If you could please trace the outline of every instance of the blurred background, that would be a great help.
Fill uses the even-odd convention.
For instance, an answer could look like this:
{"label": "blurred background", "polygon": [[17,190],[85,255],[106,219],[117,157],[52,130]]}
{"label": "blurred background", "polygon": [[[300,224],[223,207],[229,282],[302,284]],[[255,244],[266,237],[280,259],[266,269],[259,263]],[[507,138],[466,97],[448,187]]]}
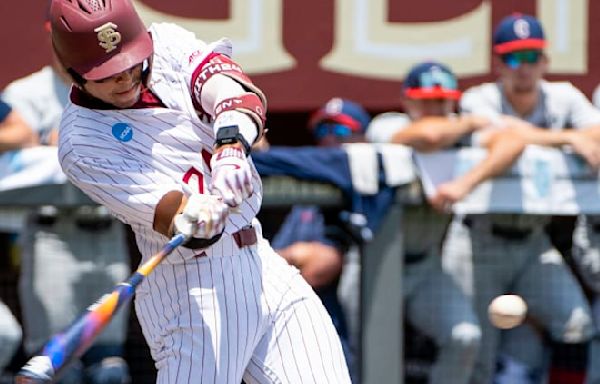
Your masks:
{"label": "blurred background", "polygon": [[[232,39],[235,59],[267,95],[269,103],[267,123],[269,144],[273,147],[284,146],[299,147],[317,144],[314,135],[307,127],[312,114],[334,96],[352,100],[362,105],[372,117],[386,111],[402,111],[400,100],[402,80],[410,68],[416,63],[435,59],[450,66],[457,76],[460,90],[497,79],[492,63],[492,33],[496,24],[507,15],[518,12],[536,16],[544,26],[548,44],[546,50],[550,64],[546,79],[552,81],[570,81],[590,99],[600,79],[600,1],[582,0],[422,0],[418,1],[398,0],[194,0],[133,0],[134,4],[145,22],[174,22],[194,32],[198,38],[208,42],[224,36]],[[14,80],[39,70],[51,61],[49,34],[45,26],[48,4],[47,0],[29,0],[21,2],[0,1],[0,34],[5,55],[0,68],[0,90]],[[0,297],[20,322],[22,310],[18,294],[21,253],[16,233],[0,233]],[[425,383],[437,350],[431,339],[406,324],[402,330],[410,341],[404,345],[405,361],[403,379],[408,383]],[[154,382],[154,368],[134,312],[127,313],[129,326],[124,354],[134,383]],[[583,383],[588,354],[584,347],[557,345],[552,358],[555,375],[545,376],[546,383],[561,384]],[[275,236],[291,205],[298,201],[289,197],[296,188],[287,186],[269,190],[285,197],[270,204],[261,214],[267,236]],[[573,230],[574,217],[563,217],[555,220],[556,225],[548,228],[557,247],[565,254],[570,254],[571,241],[563,232]],[[126,237],[131,269],[141,260],[131,232],[127,229]],[[22,365],[28,354],[21,345],[6,370],[11,374]],[[337,197],[325,213],[339,221],[339,210],[347,207]],[[348,227],[347,217],[341,225]]]}
{"label": "blurred background", "polygon": [[[450,2],[435,0],[333,0],[327,1],[235,0],[225,1],[205,0],[185,1],[135,0],[135,4],[146,22],[160,21],[175,22],[195,32],[203,40],[210,41],[227,35],[234,42],[234,57],[269,96],[269,126],[273,126],[268,139],[274,144],[297,145],[310,142],[310,136],[305,129],[307,115],[333,96],[345,97],[360,103],[372,113],[397,109],[401,80],[413,63],[434,58],[447,64],[456,72],[462,89],[493,79],[491,63],[491,36],[495,25],[503,17],[514,12],[536,15],[542,22],[548,37],[550,61],[550,80],[569,80],[590,97],[600,78],[600,37],[600,2],[585,0],[458,0]],[[6,56],[0,72],[0,88],[15,79],[37,70],[50,60],[50,48],[44,24],[47,4],[44,0],[1,2],[0,7],[0,27]]]}

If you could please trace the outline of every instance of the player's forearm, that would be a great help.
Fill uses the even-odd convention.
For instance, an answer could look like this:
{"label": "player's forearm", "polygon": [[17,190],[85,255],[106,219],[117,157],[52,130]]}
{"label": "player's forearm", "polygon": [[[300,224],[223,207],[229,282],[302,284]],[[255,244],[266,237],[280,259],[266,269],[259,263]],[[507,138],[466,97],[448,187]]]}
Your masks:
{"label": "player's forearm", "polygon": [[38,143],[37,137],[29,125],[18,115],[13,110],[0,125],[0,152],[20,149],[26,147],[32,146]]}
{"label": "player's forearm", "polygon": [[317,288],[325,286],[333,282],[338,277],[341,272],[343,257],[335,247],[325,244],[317,242],[296,242],[289,246],[276,251],[290,264],[297,267],[306,281],[313,287]]}
{"label": "player's forearm", "polygon": [[420,151],[427,152],[435,151],[445,148],[459,140],[465,134],[471,132],[474,128],[468,118],[427,117],[413,123],[405,129],[398,131],[392,138],[392,143],[408,145]]}
{"label": "player's forearm", "polygon": [[510,168],[522,153],[525,148],[525,141],[523,137],[511,131],[500,131],[494,133],[492,137],[488,141],[487,147],[488,153],[484,160],[478,164],[468,172],[462,176],[462,181],[468,186],[469,192],[479,184],[487,180],[503,173]]}
{"label": "player's forearm", "polygon": [[569,130],[562,130],[558,131],[545,128],[532,127],[530,128],[524,128],[520,130],[521,136],[526,140],[526,144],[530,144],[544,146],[555,146],[570,145],[574,137],[572,136],[581,134],[580,132]]}
{"label": "player's forearm", "polygon": [[153,229],[158,232],[168,237],[173,236],[173,220],[175,216],[182,211],[187,201],[186,195],[179,191],[170,191],[164,195],[156,206],[153,224]]}
{"label": "player's forearm", "polygon": [[203,109],[207,111],[215,120],[215,127],[217,130],[221,127],[232,125],[238,126],[240,133],[251,146],[257,139],[260,131],[250,116],[242,112],[235,110],[225,111],[222,116],[217,116],[218,105],[225,100],[238,97],[246,92],[242,85],[230,78],[223,75],[214,75],[204,86],[201,101]]}
{"label": "player's forearm", "polygon": [[579,131],[581,134],[591,139],[600,143],[600,125],[593,125],[595,126],[591,126],[583,128]]}

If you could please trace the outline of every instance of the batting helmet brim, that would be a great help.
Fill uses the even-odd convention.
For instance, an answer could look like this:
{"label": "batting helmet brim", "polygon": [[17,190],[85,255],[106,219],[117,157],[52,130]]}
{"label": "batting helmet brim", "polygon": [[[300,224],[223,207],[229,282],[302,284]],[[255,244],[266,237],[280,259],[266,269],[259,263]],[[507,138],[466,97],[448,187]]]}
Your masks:
{"label": "batting helmet brim", "polygon": [[120,51],[115,54],[107,60],[97,65],[87,66],[75,66],[72,68],[85,79],[91,81],[105,79],[120,73],[141,63],[152,55],[153,51],[153,43],[149,34],[147,39],[139,39],[133,44],[123,46]]}

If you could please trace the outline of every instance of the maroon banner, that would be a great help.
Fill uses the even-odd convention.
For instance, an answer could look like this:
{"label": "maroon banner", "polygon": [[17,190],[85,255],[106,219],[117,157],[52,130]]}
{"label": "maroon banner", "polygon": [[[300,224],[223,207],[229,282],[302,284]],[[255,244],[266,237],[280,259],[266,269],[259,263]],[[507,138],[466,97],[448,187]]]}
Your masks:
{"label": "maroon banner", "polygon": [[[515,11],[537,15],[544,24],[550,45],[548,49],[551,65],[548,79],[571,81],[589,96],[600,81],[600,55],[595,47],[600,46],[600,2],[588,0],[517,0],[458,0],[450,1],[428,0],[330,0],[233,0],[218,2],[207,0],[135,0],[136,7],[146,22],[165,21],[178,23],[193,31],[203,40],[213,40],[221,36],[229,36],[234,44],[234,57],[267,93],[271,112],[306,112],[316,108],[333,95],[346,97],[362,103],[371,110],[397,109],[401,79],[412,64],[425,59],[435,59],[449,64],[458,75],[462,89],[494,78],[490,39],[494,25],[503,17]],[[0,2],[0,27],[3,38],[5,57],[0,74],[0,86],[38,69],[50,60],[49,37],[43,26],[47,1]]]}

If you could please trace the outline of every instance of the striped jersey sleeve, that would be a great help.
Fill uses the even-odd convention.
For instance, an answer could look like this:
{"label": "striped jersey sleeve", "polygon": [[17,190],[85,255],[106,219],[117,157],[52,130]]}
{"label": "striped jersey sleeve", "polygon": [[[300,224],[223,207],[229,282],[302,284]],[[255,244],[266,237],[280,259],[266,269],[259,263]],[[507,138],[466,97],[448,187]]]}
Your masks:
{"label": "striped jersey sleeve", "polygon": [[[152,227],[155,207],[164,194],[172,190],[182,191],[182,185],[164,173],[158,171],[152,163],[152,159],[141,154],[128,151],[126,146],[122,146],[117,142],[111,145],[101,142],[110,139],[97,133],[101,128],[92,126],[91,117],[74,120],[77,113],[68,108],[65,112],[68,116],[63,121],[60,134],[59,160],[63,169],[69,180],[99,204],[105,205],[118,219],[133,226]],[[89,135],[86,139],[86,131]]]}

